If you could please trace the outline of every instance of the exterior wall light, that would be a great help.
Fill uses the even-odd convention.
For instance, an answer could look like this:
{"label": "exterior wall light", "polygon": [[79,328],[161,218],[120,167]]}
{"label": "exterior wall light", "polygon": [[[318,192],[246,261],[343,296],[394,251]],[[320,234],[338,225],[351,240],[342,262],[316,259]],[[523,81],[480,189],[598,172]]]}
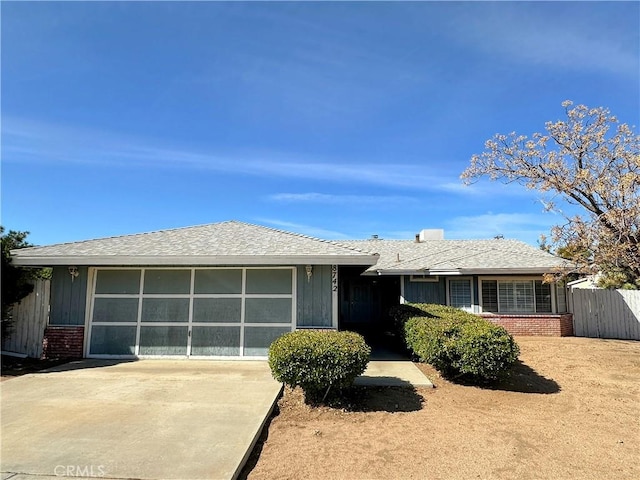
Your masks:
{"label": "exterior wall light", "polygon": [[69,267],[68,268],[69,273],[71,276],[71,281],[73,282],[75,278],[79,276],[79,272],[77,267],[75,266],[71,266]]}
{"label": "exterior wall light", "polygon": [[313,268],[311,265],[308,265],[305,267],[308,283],[309,281],[310,283],[313,272]]}

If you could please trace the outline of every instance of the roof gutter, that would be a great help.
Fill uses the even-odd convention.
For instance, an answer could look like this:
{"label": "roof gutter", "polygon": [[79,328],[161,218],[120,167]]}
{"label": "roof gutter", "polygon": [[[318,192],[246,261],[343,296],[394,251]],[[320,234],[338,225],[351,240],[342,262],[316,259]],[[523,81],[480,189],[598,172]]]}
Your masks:
{"label": "roof gutter", "polygon": [[456,270],[444,270],[440,271],[428,270],[389,269],[388,269],[376,269],[372,267],[362,274],[371,276],[375,275],[384,276],[395,275],[393,276],[402,275],[431,275],[435,276],[442,275],[461,275],[462,273]]}
{"label": "roof gutter", "polygon": [[448,270],[423,270],[379,269],[371,268],[366,271],[363,275],[371,276],[376,275],[382,276],[395,275],[426,275],[439,276],[482,275],[504,275],[535,274],[542,275],[550,272],[555,268],[563,268],[560,266],[551,266],[547,267],[528,267],[520,268],[470,269]]}
{"label": "roof gutter", "polygon": [[157,255],[135,256],[118,255],[92,256],[32,256],[15,254],[12,258],[12,264],[17,266],[32,267],[43,267],[77,265],[90,266],[134,266],[149,265],[172,266],[180,265],[189,266],[223,266],[264,265],[302,265],[306,264],[317,265],[355,265],[368,266],[375,265],[378,260],[378,255],[327,255],[309,256],[305,255],[295,256],[245,255],[223,256],[163,256]]}

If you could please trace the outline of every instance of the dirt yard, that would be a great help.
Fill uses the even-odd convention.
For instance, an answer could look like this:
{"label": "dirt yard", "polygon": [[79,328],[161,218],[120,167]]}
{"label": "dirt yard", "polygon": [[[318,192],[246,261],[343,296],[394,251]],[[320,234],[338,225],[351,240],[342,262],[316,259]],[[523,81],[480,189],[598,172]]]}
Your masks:
{"label": "dirt yard", "polygon": [[609,479],[639,479],[640,473],[640,342],[575,338],[520,337],[521,359],[510,379],[490,389],[455,384],[441,378],[428,366],[420,366],[436,385],[436,389],[362,389],[354,392],[348,407],[312,409],[304,405],[299,390],[287,390],[279,402],[279,410],[250,458],[243,474],[251,480],[268,479]]}

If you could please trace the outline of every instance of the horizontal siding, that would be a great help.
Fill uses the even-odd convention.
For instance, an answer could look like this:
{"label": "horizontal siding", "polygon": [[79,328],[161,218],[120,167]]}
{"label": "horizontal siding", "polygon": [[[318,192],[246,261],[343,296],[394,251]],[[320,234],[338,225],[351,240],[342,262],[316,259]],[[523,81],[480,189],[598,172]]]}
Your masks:
{"label": "horizontal siding", "polygon": [[88,274],[88,267],[78,267],[79,275],[74,278],[69,273],[68,267],[54,267],[52,276],[50,301],[51,303],[51,308],[49,320],[49,324],[61,326],[71,325],[82,326],[85,322],[86,301]]}
{"label": "horizontal siding", "polygon": [[331,265],[314,265],[311,278],[308,279],[305,266],[297,266],[297,327],[332,327],[332,314]]}

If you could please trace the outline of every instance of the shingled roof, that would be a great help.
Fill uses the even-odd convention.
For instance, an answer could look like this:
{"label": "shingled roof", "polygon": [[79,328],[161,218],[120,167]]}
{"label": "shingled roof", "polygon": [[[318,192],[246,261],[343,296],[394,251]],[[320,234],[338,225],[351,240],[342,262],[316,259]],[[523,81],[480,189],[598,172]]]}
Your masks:
{"label": "shingled roof", "polygon": [[213,224],[130,235],[113,237],[39,247],[26,248],[12,251],[14,265],[28,266],[83,265],[264,265],[313,264],[343,264],[368,266],[376,263],[378,256],[334,242],[266,227],[235,221],[228,221]]}
{"label": "shingled roof", "polygon": [[237,221],[228,221],[205,225],[22,249],[12,251],[14,264],[21,266],[85,265],[92,266],[117,265],[279,265],[316,264],[360,265],[368,268],[365,273],[375,275],[422,274],[434,275],[455,274],[523,274],[545,273],[554,268],[564,266],[566,261],[519,241],[499,239],[485,240],[426,240],[419,242],[407,240],[353,240],[336,242]]}
{"label": "shingled roof", "polygon": [[366,274],[429,274],[433,275],[444,274],[494,274],[507,273],[511,274],[546,273],[554,268],[566,266],[566,261],[523,242],[503,239],[479,240],[426,240],[419,242],[407,240],[385,240],[373,239],[340,242],[350,247],[379,254],[379,261],[367,270]]}

